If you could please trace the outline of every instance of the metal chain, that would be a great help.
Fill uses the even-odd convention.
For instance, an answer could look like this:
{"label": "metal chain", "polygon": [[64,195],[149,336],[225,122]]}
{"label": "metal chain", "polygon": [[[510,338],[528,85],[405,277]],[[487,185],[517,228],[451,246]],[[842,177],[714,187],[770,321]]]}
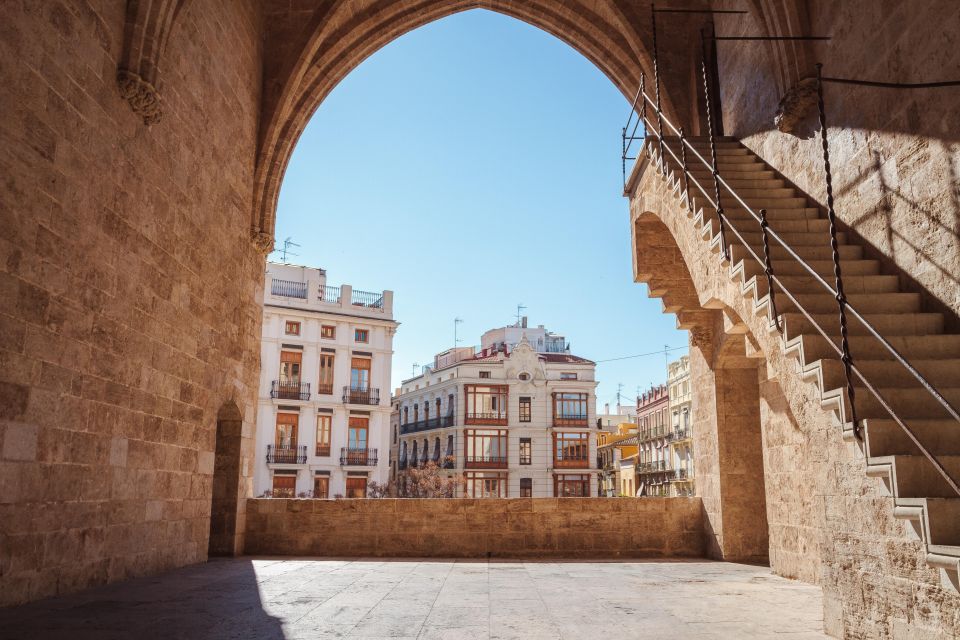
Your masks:
{"label": "metal chain", "polygon": [[716,203],[722,254],[725,259],[730,260],[730,255],[725,238],[725,231],[724,210],[721,203],[721,199],[715,140],[711,106],[711,98],[706,61],[706,44],[702,37],[702,72],[705,96],[706,110],[712,165],[712,173],[714,181]]}
{"label": "metal chain", "polygon": [[658,132],[659,150],[661,169],[664,174],[666,173],[666,159],[664,153],[663,128],[662,117],[660,87],[658,67],[657,31],[656,26],[656,14],[655,5],[651,3],[652,29],[653,59],[655,82],[655,92]]}
{"label": "metal chain", "polygon": [[773,268],[769,248],[767,212],[765,208],[761,208],[759,211],[764,257],[764,268],[768,284],[768,294],[769,298],[768,303],[770,314],[774,321],[778,331],[782,331],[780,320],[776,307],[774,283],[773,282]]}
{"label": "metal chain", "polygon": [[853,382],[852,368],[853,360],[850,354],[846,313],[847,300],[844,292],[837,232],[831,169],[827,136],[827,127],[823,94],[822,63],[816,63],[819,119],[821,130],[821,143],[826,183],[827,205],[827,212],[835,279],[836,297],[838,304],[841,341],[841,360],[844,366],[847,385],[847,393],[850,405],[850,413],[854,434],[857,439],[863,439],[855,407],[855,390]]}

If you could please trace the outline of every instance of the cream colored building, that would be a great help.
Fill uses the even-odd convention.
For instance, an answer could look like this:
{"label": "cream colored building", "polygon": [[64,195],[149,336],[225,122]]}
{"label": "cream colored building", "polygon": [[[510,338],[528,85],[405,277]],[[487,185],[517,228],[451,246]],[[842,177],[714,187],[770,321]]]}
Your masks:
{"label": "cream colored building", "polygon": [[669,410],[671,422],[671,429],[667,437],[669,445],[669,467],[673,472],[669,492],[670,496],[695,496],[695,485],[693,459],[692,418],[692,400],[689,356],[683,356],[679,360],[669,363],[668,370]]}
{"label": "cream colored building", "polygon": [[398,483],[403,484],[405,470],[432,462],[442,465],[449,475],[463,480],[463,493],[470,497],[510,497],[597,496],[596,442],[592,432],[595,424],[595,363],[571,354],[566,340],[539,327],[527,328],[525,317],[521,323],[485,332],[479,350],[473,347],[455,348],[439,353],[421,375],[404,381],[394,403],[399,415],[399,431],[396,451]]}
{"label": "cream colored building", "polygon": [[369,482],[385,483],[388,479],[390,436],[390,388],[393,338],[398,324],[393,318],[393,292],[367,292],[355,290],[349,285],[329,286],[323,269],[268,262],[265,281],[261,351],[261,374],[256,433],[255,495],[330,497],[365,497]]}

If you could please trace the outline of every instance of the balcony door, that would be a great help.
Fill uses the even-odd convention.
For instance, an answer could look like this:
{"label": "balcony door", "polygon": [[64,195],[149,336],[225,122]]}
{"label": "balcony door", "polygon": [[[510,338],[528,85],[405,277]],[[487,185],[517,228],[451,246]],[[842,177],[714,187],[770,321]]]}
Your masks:
{"label": "balcony door", "polygon": [[279,376],[281,386],[299,386],[301,374],[302,353],[298,351],[281,351],[281,360]]}
{"label": "balcony door", "polygon": [[348,448],[351,450],[367,450],[368,438],[369,418],[361,417],[350,416],[348,424]]}
{"label": "balcony door", "polygon": [[353,357],[351,363],[351,375],[350,382],[351,390],[358,391],[368,391],[370,388],[370,380],[371,360],[368,358],[363,358]]}
{"label": "balcony door", "polygon": [[277,417],[275,435],[275,446],[278,451],[287,450],[295,450],[297,445],[298,415],[291,413],[278,413]]}

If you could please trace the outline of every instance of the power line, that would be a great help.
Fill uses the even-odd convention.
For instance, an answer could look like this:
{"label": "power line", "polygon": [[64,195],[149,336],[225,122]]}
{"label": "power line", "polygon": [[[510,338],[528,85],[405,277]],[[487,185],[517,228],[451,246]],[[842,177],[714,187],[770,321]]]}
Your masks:
{"label": "power line", "polygon": [[671,347],[652,352],[640,354],[618,357],[593,361],[597,364],[607,362],[650,356],[663,354],[668,351],[672,351],[686,349],[685,345],[680,347]]}

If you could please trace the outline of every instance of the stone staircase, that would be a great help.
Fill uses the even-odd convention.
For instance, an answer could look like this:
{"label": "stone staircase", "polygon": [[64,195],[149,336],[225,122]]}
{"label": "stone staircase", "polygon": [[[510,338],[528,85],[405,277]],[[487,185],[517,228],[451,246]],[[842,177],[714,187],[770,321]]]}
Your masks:
{"label": "stone staircase", "polygon": [[[909,520],[925,544],[927,564],[940,569],[944,584],[957,590],[960,567],[960,498],[872,394],[856,380],[856,409],[863,428],[862,450],[866,458],[866,475],[882,479],[894,500],[894,517]],[[878,261],[866,258],[862,247],[841,231],[837,236],[847,300],[955,407],[960,406],[960,335],[944,333],[944,315],[923,311],[919,294],[903,290],[897,275],[884,274]],[[755,211],[766,207],[769,226],[829,284],[834,280],[827,219],[811,201],[736,139],[724,136],[717,143],[718,172]],[[858,321],[848,317],[850,348],[856,364],[926,448],[937,457],[954,480],[960,478],[960,425]],[[788,297],[778,290],[774,294],[786,354],[797,357],[803,379],[818,384],[822,407],[835,413],[844,427],[844,439],[859,443],[853,432],[843,366],[836,351]],[[836,299],[774,240],[769,241],[773,270],[806,310],[839,346],[839,318]],[[753,304],[754,313],[768,318],[769,332],[778,332],[770,311],[769,284],[762,268],[728,227],[724,236],[730,252],[729,275]],[[722,251],[718,216],[691,180],[689,184],[690,206],[685,209],[701,237],[717,255]],[[723,188],[720,195],[726,216],[761,260],[763,255],[762,237],[758,221]],[[687,151],[689,171],[713,197],[712,172]],[[678,199],[683,200],[683,172],[668,152],[665,173]],[[689,141],[706,160],[711,158],[708,138],[693,138]],[[650,139],[647,144],[653,164],[659,164],[658,145]],[[679,155],[679,139],[667,137],[663,140]]]}

